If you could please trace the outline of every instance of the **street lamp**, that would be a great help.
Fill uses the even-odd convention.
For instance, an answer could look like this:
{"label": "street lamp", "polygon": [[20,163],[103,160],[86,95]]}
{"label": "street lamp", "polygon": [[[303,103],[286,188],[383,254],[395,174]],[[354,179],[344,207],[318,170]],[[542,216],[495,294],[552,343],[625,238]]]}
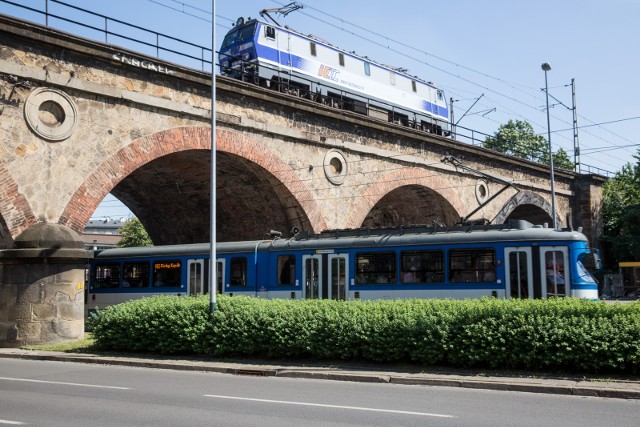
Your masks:
{"label": "street lamp", "polygon": [[550,166],[551,188],[552,219],[553,229],[556,229],[556,220],[555,197],[554,172],[552,151],[551,142],[550,120],[549,101],[547,73],[551,68],[548,63],[544,63],[540,66],[545,73],[545,82],[546,104],[547,119],[548,133],[548,142],[549,156]]}

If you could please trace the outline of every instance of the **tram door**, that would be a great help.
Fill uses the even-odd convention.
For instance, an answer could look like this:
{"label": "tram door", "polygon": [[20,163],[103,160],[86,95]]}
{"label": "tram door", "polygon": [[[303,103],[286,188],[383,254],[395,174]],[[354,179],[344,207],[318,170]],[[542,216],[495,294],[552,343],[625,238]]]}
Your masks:
{"label": "tram door", "polygon": [[505,265],[506,297],[526,299],[534,296],[533,282],[532,253],[530,247],[509,247],[505,249]]}
{"label": "tram door", "polygon": [[193,296],[206,293],[205,291],[204,259],[190,259],[187,261],[188,275],[188,295]]}
{"label": "tram door", "polygon": [[303,294],[303,298],[308,299],[323,299],[321,284],[322,284],[322,255],[303,255],[303,281],[304,285]]}
{"label": "tram door", "polygon": [[348,293],[348,276],[349,278],[348,269],[348,254],[330,254],[328,257],[329,267],[328,276],[330,281],[328,298],[336,300],[345,300]]}
{"label": "tram door", "polygon": [[540,262],[542,289],[542,294],[543,298],[557,296],[561,297],[570,295],[570,271],[568,261],[568,247],[564,246],[554,246],[552,247],[540,247]]}

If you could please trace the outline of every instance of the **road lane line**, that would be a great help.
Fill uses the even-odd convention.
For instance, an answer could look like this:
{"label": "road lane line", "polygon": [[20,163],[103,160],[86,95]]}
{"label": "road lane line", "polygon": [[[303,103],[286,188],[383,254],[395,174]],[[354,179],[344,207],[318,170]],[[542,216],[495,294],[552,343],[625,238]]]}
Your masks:
{"label": "road lane line", "polygon": [[129,390],[132,388],[111,386],[100,385],[86,384],[78,383],[60,382],[39,380],[18,378],[0,377],[0,381],[3,380],[7,381],[28,382],[48,384],[67,385],[84,387],[101,388],[114,389],[125,390]]}
{"label": "road lane line", "polygon": [[0,424],[18,425],[22,425],[26,423],[21,422],[5,420],[0,420]]}
{"label": "road lane line", "polygon": [[409,415],[414,415],[435,417],[448,418],[455,418],[455,416],[443,414],[427,413],[407,411],[360,407],[347,406],[300,402],[287,401],[283,401],[263,399],[249,398],[218,395],[204,395],[205,397],[209,397],[222,399],[239,400],[269,403],[285,404],[294,405],[309,406],[339,409],[343,409],[365,411],[391,413]]}

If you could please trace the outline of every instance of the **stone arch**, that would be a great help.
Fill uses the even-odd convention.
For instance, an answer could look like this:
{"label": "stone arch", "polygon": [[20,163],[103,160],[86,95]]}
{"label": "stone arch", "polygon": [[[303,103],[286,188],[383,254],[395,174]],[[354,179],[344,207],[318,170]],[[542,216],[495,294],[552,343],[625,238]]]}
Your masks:
{"label": "stone arch", "polygon": [[445,205],[443,209],[447,212],[445,221],[459,220],[459,213],[464,209],[459,192],[443,177],[419,168],[412,167],[393,171],[384,175],[378,180],[367,187],[361,196],[361,200],[353,210],[347,221],[346,226],[354,228],[360,227],[371,222],[366,220],[370,214],[380,202],[384,203],[385,198],[395,193],[406,194],[413,194],[418,199],[420,198],[419,191],[427,192],[429,197],[437,197],[440,204]]}
{"label": "stone arch", "polygon": [[[90,217],[104,197],[126,177],[142,166],[168,155],[198,150],[205,150],[210,153],[210,128],[202,127],[182,127],[167,130],[144,136],[133,141],[102,163],[99,168],[90,175],[75,192],[60,218],[59,223],[81,232]],[[289,192],[307,216],[311,224],[324,225],[318,206],[297,176],[286,163],[257,143],[239,132],[218,130],[216,142],[217,151],[236,155],[256,164],[272,174]]]}
{"label": "stone arch", "polygon": [[15,237],[31,225],[37,222],[37,218],[34,214],[28,201],[24,195],[20,193],[18,185],[4,166],[0,166],[0,247],[8,247]]}
{"label": "stone arch", "polygon": [[[552,208],[550,203],[540,195],[529,191],[520,191],[511,198],[498,213],[492,222],[496,224],[502,224],[511,219],[523,219],[535,224],[542,224],[544,223],[551,224],[552,214]],[[559,228],[563,224],[558,216],[556,216],[556,221]]]}

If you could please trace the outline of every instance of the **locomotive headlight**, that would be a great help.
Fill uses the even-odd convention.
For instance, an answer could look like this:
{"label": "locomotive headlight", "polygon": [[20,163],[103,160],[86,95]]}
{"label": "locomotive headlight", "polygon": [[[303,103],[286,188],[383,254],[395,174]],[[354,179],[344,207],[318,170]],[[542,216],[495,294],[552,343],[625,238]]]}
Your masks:
{"label": "locomotive headlight", "polygon": [[244,61],[248,61],[250,58],[250,54],[248,53],[244,53],[242,56],[242,60]]}

